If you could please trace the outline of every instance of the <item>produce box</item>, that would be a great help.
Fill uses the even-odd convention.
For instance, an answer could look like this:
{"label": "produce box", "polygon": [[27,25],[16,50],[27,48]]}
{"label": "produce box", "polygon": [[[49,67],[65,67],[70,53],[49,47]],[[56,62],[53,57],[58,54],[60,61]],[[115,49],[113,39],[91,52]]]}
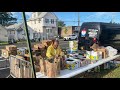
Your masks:
{"label": "produce box", "polygon": [[25,53],[25,49],[21,48],[18,48],[17,51],[17,55],[24,55]]}
{"label": "produce box", "polygon": [[79,68],[79,62],[75,60],[71,59],[67,59],[66,62],[66,68],[70,70],[73,70]]}
{"label": "produce box", "polygon": [[42,44],[47,47],[51,45],[52,43],[52,41],[50,40],[44,40],[43,39]]}
{"label": "produce box", "polygon": [[98,52],[102,52],[102,58],[107,58],[108,56],[107,50],[103,47],[97,49]]}
{"label": "produce box", "polygon": [[28,48],[26,47],[21,48],[25,50],[25,54],[28,54],[29,52]]}
{"label": "produce box", "polygon": [[[30,55],[29,54],[25,54],[24,56],[25,60],[30,61]],[[33,55],[33,60],[36,61],[36,57],[37,56]]]}
{"label": "produce box", "polygon": [[91,64],[91,60],[86,59],[82,59],[80,63],[80,67],[87,66],[85,65]]}
{"label": "produce box", "polygon": [[78,41],[74,41],[76,40],[73,41],[69,41],[69,49],[73,51],[77,51],[78,49]]}
{"label": "produce box", "polygon": [[38,49],[39,45],[40,44],[35,44],[33,47],[33,48]]}
{"label": "produce box", "polygon": [[97,60],[99,60],[103,58],[102,56],[102,52],[100,51],[86,51],[86,59]]}
{"label": "produce box", "polygon": [[9,51],[5,49],[1,49],[1,54],[2,52],[1,56],[5,58],[9,58],[10,54],[10,52]]}
{"label": "produce box", "polygon": [[95,51],[97,51],[97,50],[99,47],[99,45],[95,43],[90,47]]}
{"label": "produce box", "polygon": [[10,55],[16,55],[18,53],[15,51],[9,51],[6,49],[2,49],[1,52],[2,50],[1,54],[2,52],[1,56],[5,58],[9,58]]}
{"label": "produce box", "polygon": [[6,48],[6,50],[10,51],[17,50],[17,47],[14,45],[7,45]]}

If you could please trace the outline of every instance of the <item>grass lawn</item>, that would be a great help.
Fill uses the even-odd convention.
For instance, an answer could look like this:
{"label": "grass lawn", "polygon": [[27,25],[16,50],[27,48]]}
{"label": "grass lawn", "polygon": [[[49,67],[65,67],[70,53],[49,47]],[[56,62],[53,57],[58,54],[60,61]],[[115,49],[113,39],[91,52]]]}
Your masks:
{"label": "grass lawn", "polygon": [[100,72],[88,72],[90,73],[86,72],[81,74],[74,77],[72,78],[120,78],[120,66],[119,64],[117,68],[115,68],[108,70],[103,70]]}
{"label": "grass lawn", "polygon": [[4,42],[0,41],[0,45],[7,45],[8,43],[9,42]]}

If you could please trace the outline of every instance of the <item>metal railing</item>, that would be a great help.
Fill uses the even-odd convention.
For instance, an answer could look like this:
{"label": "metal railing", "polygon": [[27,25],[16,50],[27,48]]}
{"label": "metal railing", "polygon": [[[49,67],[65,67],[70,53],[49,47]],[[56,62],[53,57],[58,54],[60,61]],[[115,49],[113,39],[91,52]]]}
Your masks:
{"label": "metal railing", "polygon": [[0,70],[7,69],[9,68],[9,60],[6,58],[0,57]]}
{"label": "metal railing", "polygon": [[11,55],[9,58],[10,62],[10,75],[15,78],[33,78],[32,66],[30,62],[23,59],[18,58],[15,56]]}

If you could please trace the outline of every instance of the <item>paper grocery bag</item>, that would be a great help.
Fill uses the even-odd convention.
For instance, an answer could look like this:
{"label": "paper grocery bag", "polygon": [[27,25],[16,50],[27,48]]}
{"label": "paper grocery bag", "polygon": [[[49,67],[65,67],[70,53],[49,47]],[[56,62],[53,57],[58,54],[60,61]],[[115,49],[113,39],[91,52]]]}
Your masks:
{"label": "paper grocery bag", "polygon": [[54,59],[54,62],[50,63],[52,62],[46,61],[46,64],[47,76],[53,78],[58,76],[59,74],[60,76],[60,58],[56,59]]}
{"label": "paper grocery bag", "polygon": [[54,71],[55,67],[54,69],[54,63],[50,63],[49,61],[46,61],[47,66],[46,64],[47,74],[47,76],[52,78],[55,77],[55,72]]}
{"label": "paper grocery bag", "polygon": [[54,64],[54,69],[55,77],[59,75],[60,75],[60,60],[61,62],[60,58],[56,59],[55,57]]}
{"label": "paper grocery bag", "polygon": [[46,75],[46,63],[44,59],[42,58],[40,58],[40,72],[45,75]]}

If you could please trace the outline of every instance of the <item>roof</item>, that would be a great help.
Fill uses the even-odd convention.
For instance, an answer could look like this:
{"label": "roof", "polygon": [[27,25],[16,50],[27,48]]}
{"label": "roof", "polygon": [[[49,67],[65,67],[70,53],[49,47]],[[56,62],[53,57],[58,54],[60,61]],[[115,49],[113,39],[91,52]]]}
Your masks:
{"label": "roof", "polygon": [[19,23],[17,24],[11,25],[7,27],[6,28],[6,29],[11,30],[16,30],[23,25],[23,23]]}
{"label": "roof", "polygon": [[0,24],[0,29],[6,29],[7,30],[5,27]]}
{"label": "roof", "polygon": [[[27,21],[31,20],[40,19],[44,17],[48,12],[39,12],[39,14],[38,12],[39,16],[35,18],[31,18]],[[51,14],[55,15],[55,16],[58,20],[58,17],[54,14],[56,13],[50,12],[48,13],[53,13]],[[33,13],[35,13],[34,11]]]}

